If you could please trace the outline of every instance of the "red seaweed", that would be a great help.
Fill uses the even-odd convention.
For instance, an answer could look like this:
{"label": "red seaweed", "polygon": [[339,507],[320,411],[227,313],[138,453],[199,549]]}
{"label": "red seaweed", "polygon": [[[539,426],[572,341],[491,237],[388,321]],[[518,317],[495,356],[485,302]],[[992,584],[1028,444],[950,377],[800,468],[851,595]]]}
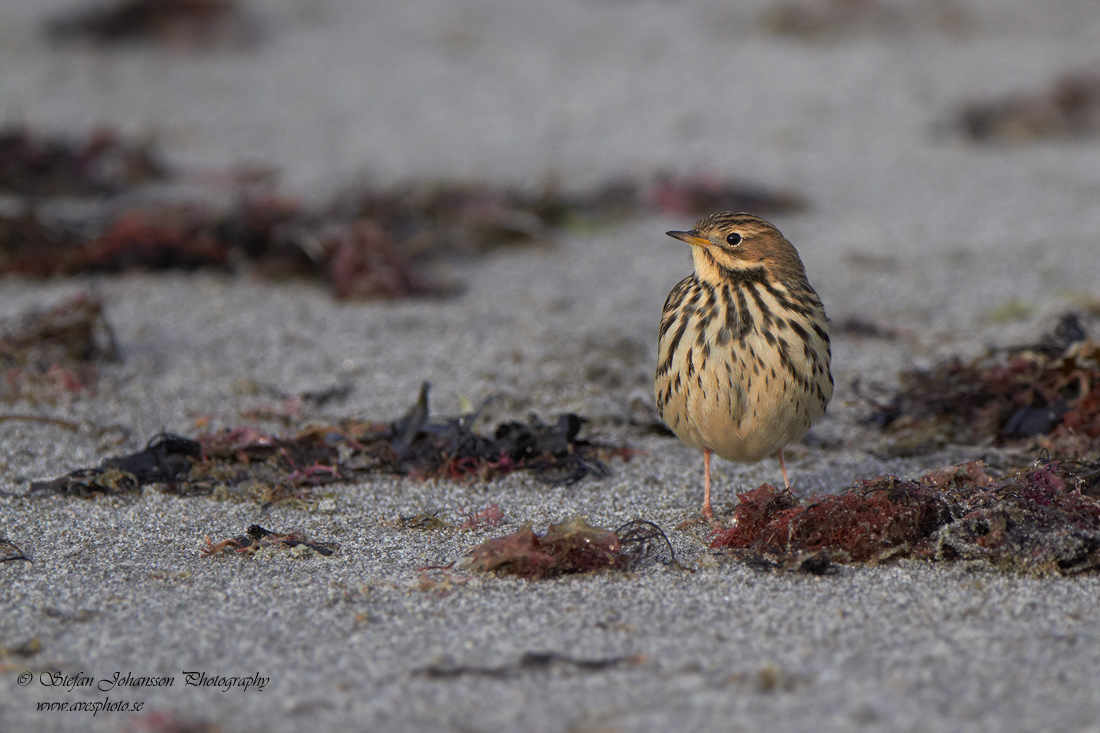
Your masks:
{"label": "red seaweed", "polygon": [[841,495],[811,496],[802,502],[789,493],[766,484],[743,495],[729,527],[715,531],[711,547],[728,549],[749,561],[767,560],[792,565],[817,555],[831,562],[879,562],[898,556],[944,561],[957,559],[982,560],[998,568],[1042,574],[1067,574],[1100,569],[1100,503],[1081,492],[1081,478],[1054,460],[996,477],[990,476],[979,461],[927,473],[917,479],[903,480],[891,475],[859,481]]}

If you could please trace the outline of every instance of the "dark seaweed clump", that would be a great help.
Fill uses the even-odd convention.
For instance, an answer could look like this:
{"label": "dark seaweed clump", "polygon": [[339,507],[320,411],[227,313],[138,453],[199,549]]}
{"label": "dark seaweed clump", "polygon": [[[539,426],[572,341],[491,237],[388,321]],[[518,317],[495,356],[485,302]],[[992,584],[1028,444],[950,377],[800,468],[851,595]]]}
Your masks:
{"label": "dark seaweed clump", "polygon": [[425,383],[415,404],[403,418],[390,423],[350,420],[337,424],[309,426],[287,436],[277,436],[246,426],[190,437],[165,433],[155,437],[141,452],[107,459],[100,466],[80,469],[56,479],[31,483],[31,493],[50,492],[86,497],[102,493],[133,493],[148,485],[161,485],[173,493],[270,502],[315,503],[317,488],[377,473],[432,479],[488,481],[515,471],[528,471],[541,481],[553,484],[572,483],[588,477],[603,478],[610,472],[601,457],[617,456],[628,460],[632,453],[625,447],[592,442],[578,435],[584,419],[570,413],[548,425],[533,417],[527,423],[509,422],[499,425],[490,438],[471,429],[475,416],[431,419],[428,407],[428,388]]}
{"label": "dark seaweed clump", "polygon": [[729,528],[716,531],[711,547],[731,549],[737,556],[758,565],[797,567],[810,560],[819,568],[846,562],[878,563],[897,556],[939,561],[966,560],[982,561],[1000,569],[1041,574],[1070,574],[1100,569],[1100,502],[1085,493],[1086,476],[1095,482],[1100,472],[1100,463],[1070,467],[1054,460],[996,477],[988,475],[980,461],[947,468],[908,480],[885,476],[859,481],[843,494],[798,499],[790,492],[766,484],[741,496]]}
{"label": "dark seaweed clump", "polygon": [[51,402],[93,390],[97,382],[100,365],[118,360],[119,350],[112,328],[105,316],[102,302],[97,296],[79,295],[60,302],[47,309],[30,311],[0,328],[0,400],[7,402],[23,399],[32,402]]}
{"label": "dark seaweed clump", "polygon": [[76,8],[55,16],[45,26],[47,36],[56,42],[87,40],[102,45],[143,42],[189,50],[244,45],[256,37],[256,29],[242,12],[237,0],[117,0],[112,3],[97,2],[84,8]]}
{"label": "dark seaweed clump", "polygon": [[911,455],[931,452],[950,444],[1007,446],[1023,449],[1044,448],[1055,458],[1083,458],[1100,455],[1100,346],[1088,336],[1081,317],[1072,313],[1065,315],[1054,330],[1033,344],[993,349],[969,363],[953,358],[926,369],[902,372],[900,389],[887,404],[877,406],[872,421],[884,428],[890,437],[886,455]]}
{"label": "dark seaweed clump", "polygon": [[298,532],[277,533],[258,525],[251,525],[245,534],[214,543],[207,536],[205,546],[200,549],[200,554],[206,558],[231,550],[237,554],[251,556],[262,549],[269,547],[287,549],[298,547],[305,547],[320,555],[327,557],[333,554],[335,547],[330,543],[323,543],[310,540],[304,535]]}
{"label": "dark seaweed clump", "polygon": [[965,103],[957,114],[957,123],[965,135],[979,142],[1021,142],[1047,138],[1075,138],[1090,137],[1100,134],[1100,68],[1085,68],[1062,73],[1044,88],[1033,91],[1017,93],[987,100],[976,100]]}
{"label": "dark seaweed clump", "polygon": [[[364,186],[314,206],[266,192],[245,174],[218,177],[233,186],[236,195],[220,205],[180,201],[70,209],[64,217],[36,197],[107,196],[127,192],[150,182],[178,179],[150,144],[127,143],[119,133],[103,128],[84,139],[45,135],[20,127],[0,131],[0,189],[21,197],[22,209],[0,214],[0,273],[37,278],[94,273],[212,269],[235,273],[246,272],[265,279],[304,278],[324,283],[339,299],[363,300],[450,296],[460,291],[459,284],[433,276],[432,270],[444,258],[477,256],[502,247],[551,242],[564,228],[595,225],[653,212],[697,216],[717,210],[750,210],[759,213],[797,211],[806,205],[799,195],[704,173],[613,179],[585,190],[562,190],[551,183],[536,189],[474,181],[415,181],[385,186]],[[158,0],[130,13],[136,18],[163,13],[206,16],[195,1],[165,2]]]}
{"label": "dark seaweed clump", "polygon": [[80,196],[114,194],[144,183],[164,179],[168,173],[166,166],[149,143],[134,143],[126,141],[114,131],[104,128],[92,132],[82,139],[76,139],[38,134],[25,127],[8,127],[0,131],[0,191],[32,196]]}

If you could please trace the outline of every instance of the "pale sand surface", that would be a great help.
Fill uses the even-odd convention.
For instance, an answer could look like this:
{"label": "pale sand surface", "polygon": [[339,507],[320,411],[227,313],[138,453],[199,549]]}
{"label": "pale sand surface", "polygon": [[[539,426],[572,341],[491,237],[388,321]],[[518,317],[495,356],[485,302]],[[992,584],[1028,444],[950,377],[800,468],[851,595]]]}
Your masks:
{"label": "pale sand surface", "polygon": [[[699,456],[674,440],[644,435],[628,421],[649,415],[656,328],[663,297],[690,265],[684,247],[662,235],[691,221],[654,217],[450,266],[466,293],[448,301],[343,305],[312,285],[280,285],[208,275],[96,279],[126,358],[105,371],[97,396],[42,411],[48,415],[131,428],[130,450],[161,429],[192,433],[197,415],[227,426],[264,399],[239,394],[242,377],[292,393],[349,382],[355,391],[320,415],[397,418],[411,402],[422,379],[433,382],[433,411],[450,415],[495,393],[493,419],[575,411],[593,418],[592,431],[646,451],[605,480],[549,489],[523,474],[485,485],[431,484],[382,477],[335,489],[335,500],[317,513],[147,493],[132,499],[0,498],[0,532],[35,560],[0,564],[0,648],[39,639],[40,654],[0,662],[0,730],[120,730],[127,714],[35,711],[40,701],[123,700],[216,723],[225,731],[376,730],[1100,730],[1098,578],[1023,579],[969,567],[905,562],[822,577],[755,571],[708,552],[703,529],[676,529],[697,514],[703,472]],[[857,477],[918,471],[977,454],[962,451],[910,460],[879,461],[850,382],[893,384],[900,368],[1037,336],[1067,307],[1100,293],[1100,141],[981,148],[934,130],[961,99],[1043,86],[1055,73],[1098,60],[1100,17],[1093,2],[956,2],[967,22],[945,30],[935,22],[937,3],[900,3],[901,22],[841,38],[808,41],[768,35],[757,17],[764,3],[601,1],[547,3],[270,1],[249,4],[265,25],[266,40],[252,51],[195,56],[154,50],[54,49],[43,43],[36,24],[67,2],[11,1],[0,7],[0,120],[80,133],[96,121],[157,138],[180,166],[215,170],[243,160],[278,166],[285,190],[318,198],[366,174],[378,182],[453,176],[531,185],[552,176],[577,187],[622,174],[703,168],[801,192],[811,210],[774,220],[797,246],[834,321],[859,314],[904,329],[901,340],[834,339],[836,396],[811,445],[790,450],[799,492],[841,490]],[[478,577],[444,595],[417,590],[417,567],[448,563],[485,537],[578,514],[609,528],[641,516],[665,527],[687,572],[654,565],[635,573],[540,582]],[[23,493],[29,480],[59,475],[118,451],[88,432],[0,422],[0,490]],[[333,557],[199,558],[203,540],[240,534],[253,522],[339,544]],[[387,526],[398,515],[439,508],[445,517],[494,502],[507,517],[497,530],[420,532]],[[526,652],[555,652],[582,660],[642,655],[641,663],[592,671],[563,663],[505,674],[425,675],[432,666],[508,667]],[[73,676],[174,675],[176,687],[95,692],[44,687],[38,675],[58,670]],[[3,281],[0,317],[86,289],[90,283]],[[736,491],[778,479],[772,460],[753,466],[716,463],[716,505],[728,511]],[[271,678],[263,691],[185,687],[184,671]],[[1015,300],[1031,314],[1005,324],[992,316]],[[36,676],[27,688],[16,683],[24,668]]]}

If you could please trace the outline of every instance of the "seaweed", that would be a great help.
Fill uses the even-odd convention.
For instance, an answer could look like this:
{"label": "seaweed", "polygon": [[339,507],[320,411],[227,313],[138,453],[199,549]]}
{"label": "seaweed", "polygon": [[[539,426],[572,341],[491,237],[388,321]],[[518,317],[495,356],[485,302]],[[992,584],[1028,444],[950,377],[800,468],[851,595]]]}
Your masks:
{"label": "seaweed", "polygon": [[111,4],[96,3],[85,8],[70,10],[49,20],[44,28],[52,41],[63,42],[85,39],[104,45],[143,41],[187,49],[244,44],[256,35],[244,17],[236,0],[119,0]]}
{"label": "seaweed", "polygon": [[476,180],[403,183],[392,187],[366,187],[345,196],[358,217],[375,224],[410,250],[419,253],[431,252],[472,253],[485,252],[505,246],[548,240],[551,235],[551,224],[539,214],[539,199],[514,188],[496,187]]}
{"label": "seaweed", "polygon": [[397,519],[387,523],[388,525],[403,529],[410,529],[430,531],[447,528],[455,528],[455,525],[440,518],[438,509],[437,511],[422,511],[410,516],[400,515]]}
{"label": "seaweed", "polygon": [[474,571],[506,573],[529,579],[541,579],[565,574],[601,570],[625,570],[626,562],[621,553],[621,544],[616,533],[590,526],[583,517],[576,516],[555,524],[550,524],[545,533],[537,534],[528,525],[509,535],[488,540],[471,550],[461,564],[463,568]]}
{"label": "seaweed", "polygon": [[37,637],[31,637],[31,638],[19,643],[4,647],[0,647],[0,660],[6,659],[12,657],[30,658],[38,655],[42,650],[42,641]]}
{"label": "seaweed", "polygon": [[499,424],[490,437],[474,432],[471,427],[477,417],[476,413],[457,418],[431,419],[428,405],[429,383],[424,383],[413,406],[403,417],[380,430],[367,426],[365,431],[351,428],[357,440],[370,440],[373,444],[371,451],[382,470],[400,475],[410,475],[426,479],[441,478],[456,480],[476,479],[484,481],[520,470],[531,471],[539,481],[551,484],[572,484],[590,476],[603,479],[610,472],[599,455],[616,455],[629,461],[630,451],[622,447],[595,443],[578,436],[586,419],[571,413],[560,415],[553,424],[545,424],[534,414],[524,423],[510,421]]}
{"label": "seaweed", "polygon": [[1083,68],[1063,73],[1051,81],[1045,88],[1030,92],[1013,93],[996,99],[965,103],[956,116],[956,124],[968,138],[981,142],[1017,142],[1048,138],[1078,138],[1096,136],[1100,131],[1100,68]]}
{"label": "seaweed", "polygon": [[228,269],[231,248],[216,237],[204,212],[190,207],[159,207],[127,209],[109,223],[102,234],[84,241],[82,245],[60,253],[56,268],[63,274],[92,273],[118,273],[136,269],[155,271],[160,270],[193,270],[201,268]]}
{"label": "seaweed", "polygon": [[0,369],[3,375],[0,385],[0,399],[9,402],[20,399],[36,402],[49,402],[92,390],[97,382],[99,364],[119,360],[120,353],[113,331],[105,316],[102,302],[98,297],[82,294],[62,301],[47,309],[32,310],[0,330]]}
{"label": "seaweed", "polygon": [[927,453],[951,443],[969,445],[991,444],[1023,450],[1045,447],[1054,458],[1081,458],[1100,453],[1100,346],[1088,336],[1080,316],[1072,312],[1063,316],[1054,330],[1032,344],[993,349],[966,364],[956,357],[934,365],[931,369],[904,371],[900,376],[901,388],[887,403],[877,404],[869,421],[883,428],[892,438],[884,453],[891,456]]}
{"label": "seaweed", "polygon": [[99,467],[79,469],[57,479],[31,483],[29,493],[57,493],[87,498],[96,494],[119,494],[136,493],[148,484],[165,484],[172,490],[178,490],[178,486],[187,480],[192,467],[201,458],[201,445],[197,442],[176,434],[162,433],[149,441],[144,449],[132,454],[107,458]]}
{"label": "seaweed", "polygon": [[829,331],[834,337],[842,335],[859,339],[876,339],[888,341],[896,341],[904,335],[905,330],[862,316],[851,316],[835,321]]}
{"label": "seaweed", "polygon": [[655,559],[663,564],[681,567],[676,559],[672,545],[662,528],[651,521],[638,519],[625,523],[616,529],[615,533],[619,539],[620,551],[627,561],[627,565],[632,568],[640,567],[646,560]]}
{"label": "seaweed", "polygon": [[33,562],[14,542],[0,535],[0,563],[4,562],[21,561]]}
{"label": "seaweed", "polygon": [[[310,207],[294,200],[271,195],[245,194],[231,205],[164,203],[133,206],[64,223],[32,210],[15,216],[0,216],[0,272],[38,278],[83,273],[121,273],[133,270],[190,270],[205,268],[234,272],[245,270],[268,279],[301,277],[325,283],[339,299],[383,299],[451,296],[461,290],[456,284],[431,277],[427,268],[444,257],[478,255],[503,246],[550,241],[562,227],[659,210],[683,214],[699,214],[716,208],[789,211],[803,207],[802,199],[792,194],[703,174],[675,177],[659,175],[650,183],[613,182],[588,191],[562,193],[551,187],[535,192],[474,181],[422,182],[386,187],[369,187],[337,197],[326,204]],[[33,176],[11,174],[14,180],[37,181]]]}
{"label": "seaweed", "polygon": [[11,215],[0,213],[0,272],[35,278],[44,278],[58,272],[58,253],[77,246],[81,240],[78,233],[56,221],[41,217],[33,210]]}
{"label": "seaweed", "polygon": [[651,184],[645,198],[648,204],[664,213],[679,216],[701,216],[717,211],[742,211],[780,213],[798,212],[807,208],[807,201],[798,194],[784,190],[772,190],[751,182],[727,179],[705,172],[699,172],[687,175],[675,176],[665,174],[658,175]]}
{"label": "seaweed", "polygon": [[[28,659],[32,658],[41,653],[43,646],[41,640],[37,637],[32,637],[17,643],[11,644],[5,639],[6,646],[0,646],[0,674],[5,674],[17,670],[25,670]],[[21,660],[16,663],[16,659]]]}
{"label": "seaweed", "polygon": [[477,510],[470,512],[463,509],[457,513],[465,520],[457,526],[460,529],[468,529],[475,530],[485,527],[496,527],[504,521],[504,516],[498,504],[495,501],[482,510]]}
{"label": "seaweed", "polygon": [[532,580],[551,578],[566,574],[595,572],[604,570],[623,571],[629,570],[650,554],[650,543],[658,538],[662,539],[669,555],[668,563],[674,562],[673,549],[659,526],[641,520],[629,523],[615,532],[595,527],[578,515],[550,525],[544,533],[535,533],[529,524],[510,534],[485,541],[469,551],[458,565],[463,570],[513,575]]}
{"label": "seaweed", "polygon": [[389,299],[418,296],[437,296],[454,294],[458,290],[455,286],[432,281],[416,269],[391,236],[370,221],[359,221],[348,226],[332,228],[321,235],[318,243],[324,255],[323,276],[329,282],[336,296],[342,299]]}
{"label": "seaweed", "polygon": [[[584,419],[569,413],[548,426],[533,415],[527,423],[507,422],[498,427],[491,438],[471,430],[477,415],[432,420],[428,405],[428,386],[425,382],[408,414],[390,423],[349,419],[336,424],[314,424],[282,437],[246,425],[191,437],[165,433],[155,436],[141,452],[107,459],[99,467],[79,469],[55,480],[32,482],[29,493],[52,492],[84,497],[107,494],[137,493],[146,485],[163,485],[169,493],[252,500],[259,503],[286,502],[308,505],[317,500],[317,488],[376,473],[464,481],[485,481],[517,471],[529,471],[542,483],[573,483],[588,476],[603,478],[610,472],[599,456],[612,455],[630,459],[629,448],[593,442],[578,436]],[[493,526],[503,518],[498,506],[493,505],[466,517],[466,527]]]}
{"label": "seaweed", "polygon": [[969,29],[973,22],[962,6],[952,0],[942,0],[930,3],[893,3],[880,0],[783,0],[772,4],[761,14],[760,19],[766,29],[777,35],[813,39],[847,37],[859,34],[896,32],[928,27],[951,33],[960,33]]}
{"label": "seaweed", "polygon": [[472,181],[411,182],[388,188],[367,188],[346,196],[359,216],[374,222],[415,252],[439,250],[466,252],[482,252],[510,245],[548,240],[556,230],[580,224],[613,221],[655,211],[668,214],[698,216],[717,210],[747,210],[776,213],[798,212],[806,207],[805,199],[786,190],[773,190],[751,182],[724,178],[704,171],[678,175],[660,173],[648,178],[617,177],[583,190],[564,190],[552,183],[533,191]]}
{"label": "seaweed", "polygon": [[354,220],[309,210],[296,203],[274,198],[253,198],[225,208],[180,204],[158,204],[124,208],[102,222],[87,222],[66,227],[32,213],[0,219],[0,272],[35,277],[89,273],[125,273],[136,269],[153,271],[211,269],[234,272],[246,266],[258,275],[271,279],[302,277],[325,282],[340,299],[371,299],[450,295],[458,291],[455,287],[429,278],[392,236],[368,220]]}
{"label": "seaweed", "polygon": [[504,521],[504,514],[498,503],[494,502],[482,509],[470,511],[464,508],[456,510],[457,517],[463,521],[459,523],[450,522],[440,517],[442,510],[422,511],[410,516],[400,515],[397,519],[385,522],[386,526],[408,529],[431,531],[441,529],[477,530],[497,526]]}
{"label": "seaweed", "polygon": [[37,135],[25,127],[9,127],[0,131],[0,190],[27,196],[82,196],[116,194],[140,184],[165,179],[169,170],[149,143],[137,144],[126,142],[115,131],[105,128],[94,130],[83,139],[72,139]]}
{"label": "seaweed", "polygon": [[414,670],[413,674],[431,679],[451,679],[470,676],[512,680],[518,673],[547,671],[554,667],[566,667],[583,672],[598,672],[626,666],[637,666],[647,661],[643,655],[629,655],[593,658],[581,658],[555,651],[525,651],[516,661],[495,666],[484,666],[468,665],[439,662]]}
{"label": "seaweed", "polygon": [[1038,574],[1069,574],[1100,569],[1100,502],[1081,492],[1082,479],[1057,461],[1045,461],[995,477],[988,474],[983,463],[974,461],[904,480],[889,475],[858,481],[841,495],[812,496],[801,501],[787,491],[766,484],[742,495],[729,527],[714,531],[711,548],[725,548],[758,567],[788,567],[811,560],[824,568],[833,563],[879,563],[898,556],[938,561],[964,560],[981,561],[999,569]]}
{"label": "seaweed", "polygon": [[204,547],[200,548],[200,554],[204,557],[210,557],[232,549],[236,554],[252,556],[262,549],[270,547],[292,549],[300,547],[305,548],[325,557],[331,556],[337,547],[331,543],[323,543],[310,540],[299,532],[277,533],[258,525],[250,525],[245,534],[215,543],[206,537]]}

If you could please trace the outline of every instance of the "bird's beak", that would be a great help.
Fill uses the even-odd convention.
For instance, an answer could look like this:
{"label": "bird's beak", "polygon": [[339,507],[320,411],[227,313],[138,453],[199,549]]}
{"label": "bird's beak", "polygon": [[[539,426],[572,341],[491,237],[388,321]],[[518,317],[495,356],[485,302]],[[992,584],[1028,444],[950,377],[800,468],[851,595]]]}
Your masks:
{"label": "bird's beak", "polygon": [[695,230],[689,231],[672,231],[666,232],[667,235],[687,243],[691,245],[704,247],[710,244],[709,240],[703,237]]}

